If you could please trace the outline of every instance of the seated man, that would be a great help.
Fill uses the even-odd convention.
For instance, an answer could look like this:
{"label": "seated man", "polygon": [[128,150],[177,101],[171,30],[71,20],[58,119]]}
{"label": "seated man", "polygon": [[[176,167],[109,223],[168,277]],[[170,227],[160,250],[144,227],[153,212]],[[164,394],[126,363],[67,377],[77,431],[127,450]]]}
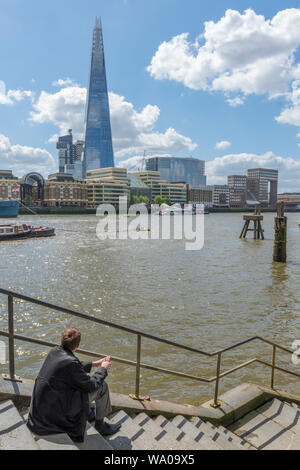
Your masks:
{"label": "seated man", "polygon": [[[61,346],[54,347],[49,353],[35,382],[27,425],[31,431],[38,435],[47,435],[61,433],[67,433],[74,441],[83,442],[91,401],[95,400],[96,406],[96,416],[95,427],[101,435],[113,435],[121,426],[103,421],[105,417],[112,411],[108,387],[105,381],[110,365],[110,359],[107,358],[93,362],[81,362],[74,354],[80,345],[81,333],[75,328],[71,328],[64,331],[61,338]],[[98,367],[93,376],[87,375],[93,367]]]}

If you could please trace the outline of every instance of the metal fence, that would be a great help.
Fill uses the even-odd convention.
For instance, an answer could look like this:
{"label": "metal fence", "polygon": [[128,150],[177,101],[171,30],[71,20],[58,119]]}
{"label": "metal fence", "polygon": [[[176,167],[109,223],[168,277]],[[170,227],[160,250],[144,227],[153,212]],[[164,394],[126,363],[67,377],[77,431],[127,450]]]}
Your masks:
{"label": "metal fence", "polygon": [[[140,395],[140,372],[141,368],[204,383],[210,383],[215,382],[215,388],[212,406],[219,407],[218,399],[220,379],[225,377],[240,369],[247,367],[254,363],[259,363],[271,369],[270,384],[271,388],[274,389],[274,380],[275,370],[300,378],[300,374],[294,372],[276,365],[276,352],[279,350],[289,354],[294,352],[269,340],[259,336],[255,336],[244,340],[212,353],[211,353],[146,333],[130,328],[110,322],[79,312],[46,302],[8,290],[0,288],[0,294],[7,295],[8,315],[8,331],[0,330],[0,336],[8,337],[9,357],[9,373],[4,376],[9,380],[19,380],[15,373],[15,340],[19,340],[27,342],[50,347],[57,346],[57,344],[21,335],[15,333],[14,322],[14,299],[20,299],[26,302],[42,306],[54,311],[58,311],[73,316],[81,318],[87,321],[117,329],[135,335],[136,337],[137,345],[135,361],[115,356],[111,357],[114,361],[132,366],[136,368],[135,388],[135,394],[131,396],[137,399],[143,399]],[[216,356],[216,375],[209,378],[187,374],[176,371],[150,365],[141,362],[142,348],[142,338],[145,338],[191,352],[201,356],[205,356],[211,358]],[[221,373],[222,354],[254,341],[258,341],[268,344],[272,347],[272,362],[270,363],[259,358],[255,357]],[[76,350],[83,355],[98,357],[103,357],[106,355],[101,353],[80,349]]]}

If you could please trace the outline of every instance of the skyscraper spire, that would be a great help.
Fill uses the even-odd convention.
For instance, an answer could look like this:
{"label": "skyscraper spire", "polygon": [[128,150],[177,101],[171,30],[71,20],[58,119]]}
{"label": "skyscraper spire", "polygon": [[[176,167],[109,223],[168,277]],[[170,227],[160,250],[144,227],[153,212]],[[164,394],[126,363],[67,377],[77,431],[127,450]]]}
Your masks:
{"label": "skyscraper spire", "polygon": [[106,71],[104,53],[102,29],[100,18],[96,17],[96,21],[93,33],[93,38],[91,62],[89,86],[87,102],[86,130],[84,164],[84,174],[88,170],[114,166],[114,160],[111,131],[110,117],[106,76]]}
{"label": "skyscraper spire", "polygon": [[95,28],[100,28],[101,30],[101,21],[100,17],[98,18],[97,16],[96,19]]}

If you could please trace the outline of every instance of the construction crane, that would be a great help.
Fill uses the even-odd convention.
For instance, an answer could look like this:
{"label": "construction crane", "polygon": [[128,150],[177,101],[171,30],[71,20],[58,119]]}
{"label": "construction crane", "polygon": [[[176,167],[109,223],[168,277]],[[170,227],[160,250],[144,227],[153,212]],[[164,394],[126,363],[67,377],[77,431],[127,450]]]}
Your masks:
{"label": "construction crane", "polygon": [[140,162],[134,164],[128,168],[127,169],[128,173],[129,172],[135,168],[139,165],[139,168],[138,166],[137,171],[143,171],[145,168],[146,152],[146,150],[144,150],[143,156]]}

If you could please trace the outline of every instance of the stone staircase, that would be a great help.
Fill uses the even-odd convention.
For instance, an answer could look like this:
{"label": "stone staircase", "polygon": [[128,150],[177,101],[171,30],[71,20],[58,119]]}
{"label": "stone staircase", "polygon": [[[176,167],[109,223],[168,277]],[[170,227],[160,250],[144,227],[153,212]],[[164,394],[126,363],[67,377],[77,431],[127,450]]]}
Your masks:
{"label": "stone staircase", "polygon": [[122,427],[115,435],[105,438],[96,431],[92,424],[88,423],[84,443],[75,443],[65,434],[38,437],[33,435],[26,426],[26,414],[21,415],[11,400],[0,403],[0,450],[145,450],[244,450],[267,449],[300,449],[300,407],[294,404],[289,404],[273,398],[255,410],[250,412],[227,428],[221,426],[217,427],[196,417],[189,420],[179,414],[170,420],[161,415],[152,418],[143,412],[130,416],[122,410],[114,413],[108,418],[114,423],[121,423]]}
{"label": "stone staircase", "polygon": [[265,450],[273,449],[280,450],[300,450],[300,407],[294,403],[287,403],[278,399],[271,399],[255,410],[250,412],[233,424],[229,426],[230,430],[254,446],[258,449]]}
{"label": "stone staircase", "polygon": [[114,423],[121,423],[122,427],[115,435],[105,438],[100,435],[90,423],[87,424],[86,435],[83,443],[75,443],[65,434],[61,434],[41,437],[35,436],[30,432],[25,423],[27,415],[21,415],[11,400],[0,404],[0,450],[19,450],[23,449],[38,450],[159,450],[245,450],[252,447],[249,443],[222,427],[216,427],[197,418],[192,422],[179,415],[170,420],[162,416],[158,416],[152,419],[145,413],[138,413],[135,417],[131,417],[123,411],[118,411],[110,416],[110,421]]}

